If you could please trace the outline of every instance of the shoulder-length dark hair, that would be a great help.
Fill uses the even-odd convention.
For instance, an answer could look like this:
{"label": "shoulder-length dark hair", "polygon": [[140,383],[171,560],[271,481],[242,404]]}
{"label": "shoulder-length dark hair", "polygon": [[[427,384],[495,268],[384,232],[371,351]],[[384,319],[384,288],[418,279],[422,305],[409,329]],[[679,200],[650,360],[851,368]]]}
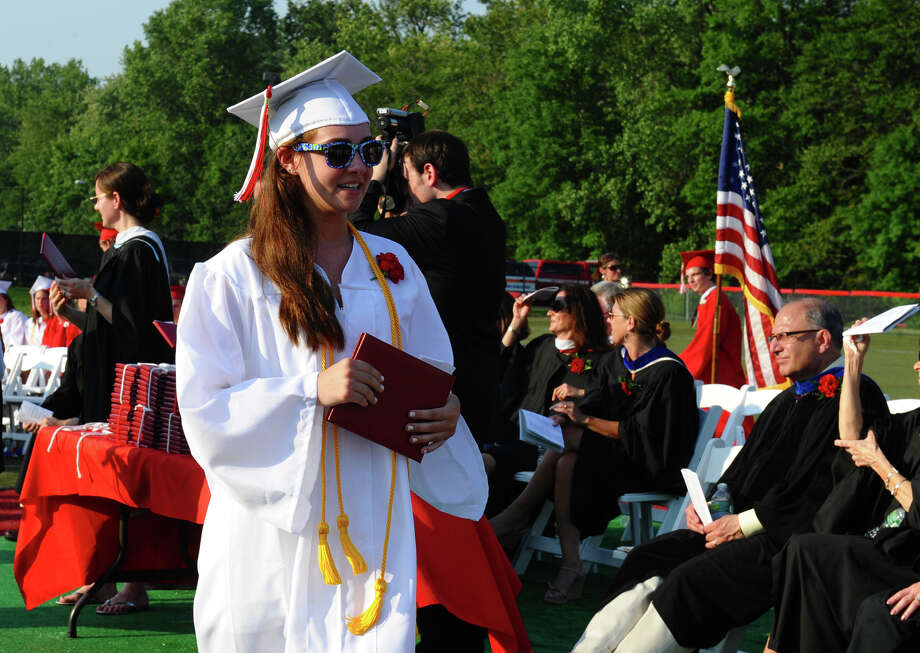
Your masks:
{"label": "shoulder-length dark hair", "polygon": [[609,347],[602,310],[597,298],[587,285],[563,285],[559,291],[565,293],[568,309],[575,322],[575,330],[585,338],[585,347],[600,351],[606,351]]}
{"label": "shoulder-length dark hair", "polygon": [[156,217],[163,204],[163,198],[153,191],[145,173],[136,165],[126,162],[116,162],[105,167],[96,174],[95,180],[103,191],[118,193],[125,211],[143,224],[147,224]]}
{"label": "shoulder-length dark hair", "polygon": [[[279,318],[282,326],[292,342],[297,345],[303,335],[308,347],[315,350],[326,344],[338,350],[344,347],[344,333],[335,316],[335,300],[331,290],[314,266],[314,249],[316,245],[316,229],[311,217],[311,203],[299,177],[286,171],[278,159],[276,151],[270,155],[262,177],[261,190],[254,199],[250,213],[249,234],[252,238],[252,257],[258,267],[281,291]],[[309,140],[313,132],[306,132],[296,142]]]}

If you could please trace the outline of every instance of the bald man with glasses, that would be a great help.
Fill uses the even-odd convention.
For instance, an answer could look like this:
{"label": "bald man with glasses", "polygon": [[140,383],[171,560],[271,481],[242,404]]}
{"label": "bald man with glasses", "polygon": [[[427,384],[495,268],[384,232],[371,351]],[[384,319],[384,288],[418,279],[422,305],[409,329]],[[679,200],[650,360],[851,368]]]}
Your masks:
{"label": "bald man with glasses", "polygon": [[[813,531],[812,520],[820,509],[822,526],[829,532],[847,532],[851,516],[837,505],[823,505],[832,487],[834,477],[849,461],[836,455],[840,379],[843,375],[842,344],[842,319],[838,311],[821,300],[807,299],[787,304],[776,316],[769,348],[781,371],[793,385],[775,398],[761,415],[742,450],[721,478],[732,494],[735,511],[704,526],[691,506],[687,512],[687,528],[662,535],[632,550],[614,580],[606,604],[594,617],[573,651],[580,653],[606,651],[678,652],[714,646],[734,627],[748,624],[770,608],[772,596],[772,558],[792,534]],[[861,377],[860,400],[866,425],[888,412],[884,396],[871,378]]]}

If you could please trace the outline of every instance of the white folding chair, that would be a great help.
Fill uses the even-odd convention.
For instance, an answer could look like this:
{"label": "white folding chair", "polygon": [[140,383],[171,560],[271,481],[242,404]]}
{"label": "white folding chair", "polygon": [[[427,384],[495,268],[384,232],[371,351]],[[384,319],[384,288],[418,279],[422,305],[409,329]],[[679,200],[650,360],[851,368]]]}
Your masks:
{"label": "white folding chair", "polygon": [[747,393],[755,388],[746,385],[739,388],[723,384],[705,384],[702,389],[702,395],[700,405],[701,409],[719,405],[729,416],[724,425],[720,437],[731,443],[744,444],[745,436],[742,423],[745,416],[742,408],[745,403]]}
{"label": "white folding chair", "polygon": [[[24,392],[35,402],[39,403],[52,394],[60,384],[60,380],[66,361],[67,347],[57,347],[55,348],[47,348],[40,352],[30,368],[28,377],[23,387]],[[27,356],[24,367],[30,362]]]}
{"label": "white folding chair", "polygon": [[887,401],[888,409],[891,414],[899,414],[909,412],[918,408],[920,408],[920,399],[902,398],[904,399],[892,399]]}
{"label": "white folding chair", "polygon": [[782,393],[783,389],[773,388],[765,388],[757,390],[749,390],[745,396],[744,411],[744,416],[754,416],[759,415],[774,398]]}

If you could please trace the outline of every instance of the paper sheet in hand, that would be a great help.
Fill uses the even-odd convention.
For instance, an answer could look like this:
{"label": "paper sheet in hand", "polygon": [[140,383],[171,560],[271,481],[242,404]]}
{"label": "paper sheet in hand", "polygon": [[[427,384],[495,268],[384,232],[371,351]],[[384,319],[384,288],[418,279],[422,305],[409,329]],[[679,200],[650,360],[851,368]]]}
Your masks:
{"label": "paper sheet in hand", "polygon": [[883,333],[888,331],[907,319],[920,310],[920,304],[907,304],[909,305],[900,306],[887,310],[882,313],[871,318],[860,325],[848,329],[843,332],[844,336],[879,333]]}
{"label": "paper sheet in hand", "polygon": [[43,233],[40,250],[41,255],[57,277],[62,278],[74,278],[77,276],[73,269],[47,233]]}
{"label": "paper sheet in hand", "polygon": [[20,406],[19,411],[19,417],[21,422],[40,422],[43,418],[53,416],[53,412],[43,407],[27,401],[23,401]]}
{"label": "paper sheet in hand", "polygon": [[688,495],[696,512],[700,518],[703,525],[706,525],[712,522],[711,514],[701,485],[697,474],[693,471],[684,467],[681,472],[688,491]]}
{"label": "paper sheet in hand", "polygon": [[523,302],[532,302],[538,300],[549,299],[555,296],[555,295],[559,290],[559,286],[548,286],[534,291],[522,297]]}
{"label": "paper sheet in hand", "polygon": [[367,362],[377,369],[384,376],[384,391],[378,395],[378,403],[364,407],[353,403],[339,404],[331,409],[326,419],[330,422],[389,448],[419,462],[422,460],[421,445],[411,444],[406,427],[410,420],[407,413],[413,409],[440,408],[447,403],[454,380],[452,375],[366,333],[361,333],[351,358]]}
{"label": "paper sheet in hand", "polygon": [[542,447],[562,452],[564,448],[564,441],[561,427],[553,422],[552,418],[523,409],[519,409],[519,440]]}

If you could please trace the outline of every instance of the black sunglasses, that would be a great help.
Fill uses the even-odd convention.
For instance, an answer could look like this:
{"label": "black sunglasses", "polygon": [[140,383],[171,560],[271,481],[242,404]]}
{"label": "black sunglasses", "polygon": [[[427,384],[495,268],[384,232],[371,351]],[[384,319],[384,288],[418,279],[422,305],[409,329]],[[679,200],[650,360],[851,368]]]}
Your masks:
{"label": "black sunglasses", "polygon": [[381,162],[385,147],[382,141],[374,140],[370,140],[357,144],[346,141],[338,141],[324,144],[298,143],[293,146],[293,150],[303,152],[324,152],[326,164],[332,168],[345,168],[353,161],[355,151],[359,152],[361,159],[366,166],[371,167],[375,166]]}
{"label": "black sunglasses", "polygon": [[557,297],[550,303],[549,310],[556,312],[566,312],[569,308],[570,304],[568,300],[567,296]]}
{"label": "black sunglasses", "polygon": [[620,271],[622,268],[622,266],[618,264],[611,264],[613,265],[608,265],[603,267],[602,269],[613,271]]}

